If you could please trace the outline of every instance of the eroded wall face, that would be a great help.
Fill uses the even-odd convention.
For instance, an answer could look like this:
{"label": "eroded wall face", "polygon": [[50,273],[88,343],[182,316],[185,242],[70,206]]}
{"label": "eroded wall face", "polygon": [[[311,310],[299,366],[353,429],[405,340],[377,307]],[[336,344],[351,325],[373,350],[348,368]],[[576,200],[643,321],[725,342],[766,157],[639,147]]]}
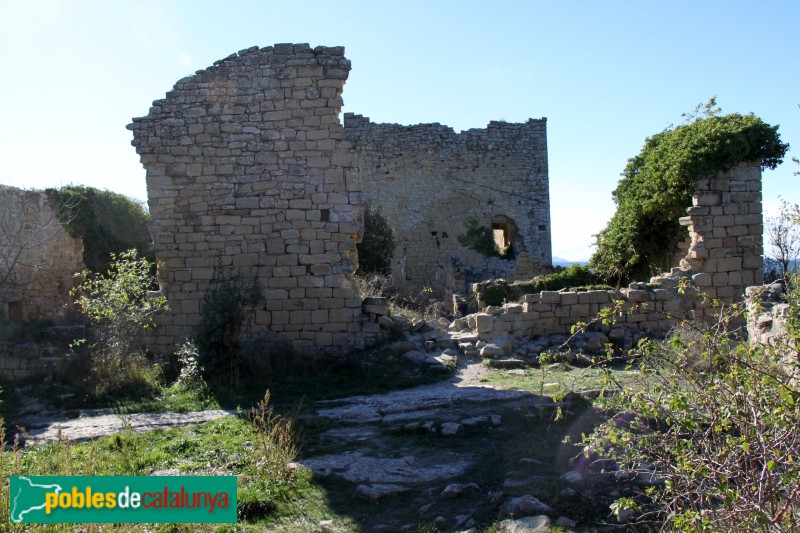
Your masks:
{"label": "eroded wall face", "polygon": [[167,349],[187,336],[198,321],[203,299],[222,270],[259,278],[263,297],[255,312],[254,332],[271,332],[303,352],[341,352],[360,345],[360,298],[350,282],[363,225],[360,187],[348,141],[339,122],[342,89],[351,67],[343,49],[286,44],[241,51],[190,77],[180,80],[163,100],[155,101],[147,117],[136,119],[129,127],[134,133],[133,143],[147,172],[148,195],[160,288],[167,298],[172,311],[160,317],[159,335],[153,342]]}
{"label": "eroded wall face", "polygon": [[693,199],[693,206],[687,209],[687,216],[681,219],[681,224],[688,228],[691,242],[686,257],[681,260],[680,269],[691,272],[695,284],[701,287],[712,297],[717,297],[726,301],[737,301],[744,296],[745,287],[763,284],[763,242],[762,191],[760,160],[740,165],[730,170],[699,181]]}
{"label": "eroded wall face", "polygon": [[[475,129],[456,134],[451,128],[436,124],[409,126],[371,123],[367,117],[346,113],[344,130],[356,149],[365,202],[376,206],[394,228],[396,245],[392,272],[394,285],[405,293],[415,293],[429,287],[438,296],[465,291],[469,283],[495,277],[511,280],[527,279],[542,272],[543,267],[551,264],[550,218],[546,134],[546,119],[530,120],[521,124],[491,122],[486,129]],[[467,223],[472,219],[494,232],[499,247],[510,244],[510,259],[491,257],[464,247],[457,238],[467,233]]]}
{"label": "eroded wall face", "polygon": [[70,237],[58,218],[57,209],[52,208],[44,192],[24,190],[12,187],[0,186],[0,313],[13,321],[26,321],[61,318],[67,313],[72,302],[69,292],[75,284],[74,274],[84,270],[82,240]]}

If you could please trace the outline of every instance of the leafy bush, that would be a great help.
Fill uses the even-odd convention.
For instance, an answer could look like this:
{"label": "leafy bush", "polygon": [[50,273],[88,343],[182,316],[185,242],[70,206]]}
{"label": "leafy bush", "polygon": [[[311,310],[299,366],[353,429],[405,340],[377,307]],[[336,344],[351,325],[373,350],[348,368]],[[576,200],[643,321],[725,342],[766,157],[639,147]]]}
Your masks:
{"label": "leafy bush", "polygon": [[500,306],[508,300],[509,292],[509,285],[504,279],[495,279],[479,283],[476,297],[480,300],[491,306]]}
{"label": "leafy bush", "polygon": [[246,279],[241,274],[220,273],[219,268],[211,287],[205,296],[200,312],[200,319],[194,330],[193,336],[199,356],[199,361],[205,376],[210,379],[222,375],[227,375],[238,383],[240,368],[240,338],[252,316],[250,308],[261,300],[261,287],[257,278]]}
{"label": "leafy bush", "polygon": [[795,284],[788,297],[787,335],[772,346],[750,346],[736,339],[734,324],[740,323],[742,307],[724,312],[716,323],[694,325],[691,335],[680,333],[664,343],[647,343],[639,350],[642,381],[634,388],[622,387],[609,372],[607,385],[618,389],[617,394],[601,398],[599,406],[616,415],[587,439],[587,450],[614,460],[622,471],[649,481],[650,487],[614,503],[614,512],[635,511],[639,524],[666,524],[667,528],[688,531],[795,531],[798,527],[800,476],[798,445],[800,441],[800,394],[795,377],[800,369],[797,346],[800,339],[800,292]]}
{"label": "leafy bush", "polygon": [[358,273],[363,274],[377,274],[388,275],[391,271],[391,265],[395,246],[393,230],[386,219],[381,214],[377,208],[369,205],[364,215],[364,233],[362,241],[356,245],[359,258],[359,264]]}
{"label": "leafy bush", "polygon": [[612,195],[618,209],[609,223],[596,237],[597,249],[591,259],[591,267],[607,281],[618,284],[636,280],[645,280],[654,274],[667,270],[669,261],[677,245],[687,234],[677,221],[691,204],[691,198],[697,181],[716,172],[730,169],[743,162],[761,160],[762,168],[774,169],[781,161],[789,145],[781,142],[776,126],[770,126],[754,115],[731,114],[719,116],[713,98],[706,106],[705,117],[695,116],[692,122],[666,130],[647,139],[641,152],[629,160],[621,180]]}
{"label": "leafy bush", "polygon": [[80,308],[92,321],[95,339],[90,348],[92,367],[91,379],[98,397],[128,397],[152,395],[160,389],[160,368],[149,363],[138,346],[139,338],[144,331],[154,326],[154,315],[167,309],[166,297],[149,294],[149,287],[153,284],[152,265],[148,260],[138,257],[136,250],[129,250],[119,255],[111,254],[111,264],[105,276],[85,271],[81,274],[85,281],[71,292]]}
{"label": "leafy bush", "polygon": [[87,269],[93,272],[103,272],[114,259],[111,257],[130,249],[136,249],[139,255],[154,262],[154,258],[149,249],[151,239],[148,227],[150,216],[142,204],[126,196],[109,191],[103,191],[90,187],[69,185],[58,189],[46,189],[45,191],[52,206],[75,206],[68,210],[59,210],[59,215],[71,236],[83,239],[84,249],[83,259]]}
{"label": "leafy bush", "polygon": [[563,289],[592,286],[598,286],[602,280],[587,266],[583,266],[574,264],[566,268],[549,274],[538,276],[529,282],[515,283],[512,287],[512,291],[517,295],[538,293],[542,291],[557,291]]}

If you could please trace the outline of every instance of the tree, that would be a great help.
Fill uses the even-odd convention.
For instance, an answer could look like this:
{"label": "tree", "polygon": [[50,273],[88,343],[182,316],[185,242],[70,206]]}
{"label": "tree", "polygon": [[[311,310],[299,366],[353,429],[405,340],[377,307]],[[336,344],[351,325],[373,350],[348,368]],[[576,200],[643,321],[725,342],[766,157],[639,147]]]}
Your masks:
{"label": "tree", "polygon": [[777,278],[785,278],[800,254],[800,231],[795,223],[798,217],[798,205],[791,206],[781,198],[779,211],[777,217],[768,217],[766,223],[766,235],[771,251],[771,259],[777,267],[775,273]]}
{"label": "tree", "polygon": [[395,248],[394,233],[386,218],[382,216],[379,210],[373,206],[369,206],[364,213],[364,234],[361,242],[357,244],[359,263],[358,270],[360,274],[376,274],[387,275],[391,273],[391,264]]}
{"label": "tree", "polygon": [[90,346],[93,383],[96,395],[100,397],[134,397],[153,394],[159,390],[160,369],[148,363],[140,347],[140,337],[145,331],[155,327],[155,314],[169,310],[165,296],[151,294],[149,290],[154,283],[151,264],[147,259],[138,257],[136,249],[131,249],[118,255],[111,253],[111,263],[104,276],[87,270],[82,273],[84,283],[70,292],[76,299],[76,303],[92,322],[95,340]]}
{"label": "tree", "polygon": [[691,204],[691,198],[697,181],[716,172],[731,169],[743,162],[760,160],[762,168],[774,168],[781,163],[789,145],[781,142],[776,126],[771,126],[752,114],[746,115],[736,114],[720,115],[714,98],[705,107],[699,106],[694,113],[687,115],[688,123],[667,129],[647,139],[640,153],[628,161],[623,176],[613,194],[617,209],[609,224],[596,235],[596,250],[589,265],[608,282],[619,284],[644,279],[666,270],[677,245],[687,234],[677,221]]}
{"label": "tree", "polygon": [[99,333],[98,337],[102,343],[122,353],[129,353],[137,350],[139,336],[142,332],[155,326],[154,315],[167,309],[166,297],[148,294],[154,282],[152,275],[152,265],[147,259],[138,257],[136,249],[131,249],[119,255],[111,254],[112,263],[104,276],[86,270],[81,275],[84,279],[84,283],[72,291],[72,295],[77,297],[76,302],[87,316],[91,318]]}

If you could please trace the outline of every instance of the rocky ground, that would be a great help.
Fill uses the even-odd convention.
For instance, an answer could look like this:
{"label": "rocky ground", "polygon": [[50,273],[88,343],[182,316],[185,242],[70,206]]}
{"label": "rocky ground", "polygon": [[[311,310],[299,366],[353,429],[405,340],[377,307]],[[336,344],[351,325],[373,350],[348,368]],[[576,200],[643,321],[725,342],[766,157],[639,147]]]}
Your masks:
{"label": "rocky ground", "polygon": [[[595,473],[575,445],[562,443],[566,436],[577,443],[582,432],[588,432],[597,419],[592,409],[583,401],[556,404],[548,397],[525,392],[494,389],[479,382],[486,367],[462,359],[457,375],[447,382],[381,395],[320,402],[316,413],[303,422],[315,430],[300,459],[329,491],[331,505],[358,519],[364,531],[413,531],[432,526],[441,531],[481,530],[500,520],[499,531],[546,531],[556,525],[565,530],[602,529],[604,520],[611,526],[608,505],[628,489],[615,476]],[[558,408],[564,419],[555,422],[554,417]]]}
{"label": "rocky ground", "polygon": [[[619,480],[617,475],[597,472],[580,454],[580,435],[589,432],[599,417],[579,395],[567,395],[568,401],[556,403],[549,397],[518,390],[499,390],[484,382],[488,364],[509,356],[480,363],[487,354],[465,354],[463,350],[444,347],[464,340],[450,340],[411,338],[387,346],[388,352],[420,365],[458,366],[453,378],[439,383],[372,396],[359,396],[317,403],[314,410],[300,419],[305,437],[298,461],[311,470],[328,495],[330,508],[341,515],[351,517],[363,531],[481,531],[496,523],[496,531],[546,531],[556,525],[563,530],[597,530],[620,525],[609,513],[610,502],[637,489],[634,480]],[[29,443],[39,444],[58,438],[81,441],[127,429],[138,431],[195,424],[223,416],[231,411],[118,415],[109,410],[43,413],[34,405],[18,424],[25,426]],[[433,340],[437,349],[424,349]]]}

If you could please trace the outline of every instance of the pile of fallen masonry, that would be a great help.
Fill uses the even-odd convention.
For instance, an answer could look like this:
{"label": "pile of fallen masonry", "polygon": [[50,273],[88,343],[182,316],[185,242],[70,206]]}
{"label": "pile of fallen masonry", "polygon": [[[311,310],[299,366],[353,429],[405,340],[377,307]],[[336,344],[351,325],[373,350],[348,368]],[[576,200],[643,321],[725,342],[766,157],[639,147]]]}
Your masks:
{"label": "pile of fallen masonry", "polygon": [[[647,333],[643,331],[612,325],[595,324],[587,331],[572,334],[568,331],[537,335],[515,333],[510,326],[511,320],[525,317],[527,308],[549,298],[550,293],[544,292],[539,295],[526,295],[523,299],[525,303],[512,303],[502,306],[485,306],[481,312],[450,320],[443,317],[436,319],[410,319],[402,315],[389,315],[389,305],[384,298],[367,298],[364,305],[365,317],[382,330],[385,336],[394,339],[388,346],[388,352],[414,363],[433,366],[455,365],[458,355],[472,359],[482,358],[487,366],[497,368],[513,368],[538,365],[541,353],[551,353],[554,361],[580,366],[592,364],[596,357],[606,354],[610,345],[614,350],[625,351],[631,349]],[[586,293],[554,293],[560,297],[574,295],[577,303],[579,296],[594,299],[596,293],[607,295],[609,291],[590,291]],[[631,289],[629,293],[638,298],[659,298],[658,291]],[[606,305],[611,305],[611,299],[606,296]],[[510,324],[506,329],[502,325]],[[593,308],[600,308],[596,303]]]}

